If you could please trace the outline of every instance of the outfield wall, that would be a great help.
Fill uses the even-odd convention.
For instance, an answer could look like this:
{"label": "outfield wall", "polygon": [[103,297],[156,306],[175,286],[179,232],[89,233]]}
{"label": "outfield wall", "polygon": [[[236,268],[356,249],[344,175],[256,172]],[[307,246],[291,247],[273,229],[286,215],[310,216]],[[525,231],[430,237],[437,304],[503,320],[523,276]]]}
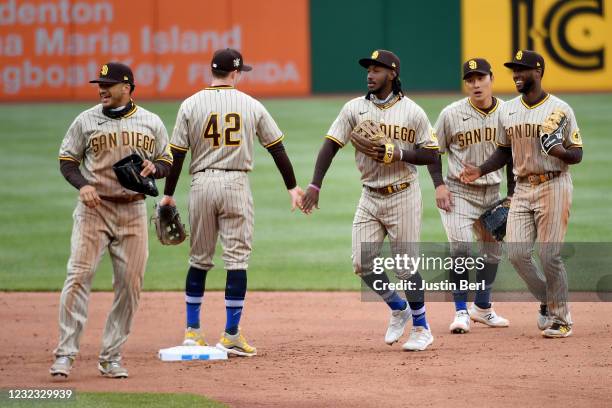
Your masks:
{"label": "outfield wall", "polygon": [[1,0],[0,5],[0,100],[51,100],[91,98],[92,89],[87,80],[96,77],[101,65],[109,60],[119,60],[128,63],[134,71],[138,97],[153,98],[182,98],[205,86],[210,82],[210,61],[214,50],[227,47],[243,50],[247,61],[255,68],[244,80],[240,87],[250,93],[270,96],[305,95],[310,92],[310,58],[308,8],[308,0],[268,0],[256,2],[249,0],[204,1],[196,0],[92,0],[86,1],[52,0]]}
{"label": "outfield wall", "polygon": [[392,49],[403,59],[401,76],[404,88],[410,91],[461,91],[460,68],[462,60],[478,56],[489,58],[492,63],[498,91],[514,91],[510,73],[502,64],[519,48],[533,48],[546,57],[546,88],[553,91],[612,91],[612,18],[608,13],[612,0],[439,0],[417,1],[395,0],[226,0],[222,1],[200,0],[0,0],[0,101],[59,100],[90,99],[92,90],[87,80],[95,77],[100,66],[111,59],[129,63],[135,71],[138,98],[182,98],[205,86],[210,80],[209,65],[212,52],[217,48],[232,47],[240,49],[255,69],[243,77],[241,89],[258,96],[299,96],[324,93],[359,92],[364,89],[365,76],[357,61],[377,48]]}

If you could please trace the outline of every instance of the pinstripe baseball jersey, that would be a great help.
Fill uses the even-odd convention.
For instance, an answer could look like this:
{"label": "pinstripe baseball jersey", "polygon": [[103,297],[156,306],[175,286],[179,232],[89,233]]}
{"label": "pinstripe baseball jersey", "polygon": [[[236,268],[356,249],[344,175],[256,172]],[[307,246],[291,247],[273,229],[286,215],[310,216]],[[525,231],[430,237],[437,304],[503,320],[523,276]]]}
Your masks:
{"label": "pinstripe baseball jersey", "polygon": [[127,189],[120,185],[112,168],[113,164],[130,154],[135,153],[151,161],[160,160],[172,165],[172,155],[169,148],[167,131],[161,119],[155,114],[141,107],[134,105],[134,109],[126,115],[117,119],[112,119],[104,115],[102,111],[102,105],[98,104],[82,113],[73,121],[64,138],[59,151],[59,160],[71,160],[82,164],[82,173],[89,184],[96,188],[99,195],[113,197],[138,194]]}
{"label": "pinstripe baseball jersey", "polygon": [[[406,150],[414,150],[421,147],[434,149],[438,149],[438,143],[430,123],[423,109],[406,96],[400,98],[394,97],[387,103],[379,105],[362,97],[356,98],[346,103],[331,126],[326,137],[337,143],[342,147],[350,141],[352,129],[364,120],[372,120],[381,124],[383,130],[396,144],[400,148]],[[361,179],[363,184],[370,187],[378,188],[405,182],[412,182],[417,176],[417,169],[415,165],[401,161],[385,165],[356,150],[355,155],[357,166],[362,175]]]}
{"label": "pinstripe baseball jersey", "polygon": [[209,169],[249,171],[253,169],[253,141],[256,136],[260,143],[267,148],[283,140],[283,135],[272,117],[260,102],[248,95],[230,86],[208,87],[186,99],[180,106],[171,140],[171,147],[181,151],[191,150],[190,174]]}
{"label": "pinstripe baseball jersey", "polygon": [[[442,110],[434,127],[438,140],[440,152],[444,153],[448,151],[448,169],[447,178],[452,180],[459,181],[459,175],[464,167],[462,163],[464,162],[479,166],[491,156],[497,147],[496,142],[498,127],[498,117],[503,101],[495,97],[495,106],[487,113],[473,105],[468,96],[449,105]],[[495,185],[501,182],[503,169],[500,169],[476,180],[471,184],[478,185]]]}
{"label": "pinstripe baseball jersey", "polygon": [[522,177],[532,174],[540,174],[553,171],[567,171],[569,165],[557,158],[542,153],[539,137],[542,123],[553,111],[559,109],[565,113],[567,118],[567,124],[563,133],[563,145],[567,148],[571,146],[582,146],[582,140],[574,112],[568,104],[557,97],[549,94],[540,102],[533,106],[529,106],[523,100],[521,95],[505,103],[500,110],[499,117],[500,128],[497,143],[502,146],[511,146],[513,157],[515,175]]}

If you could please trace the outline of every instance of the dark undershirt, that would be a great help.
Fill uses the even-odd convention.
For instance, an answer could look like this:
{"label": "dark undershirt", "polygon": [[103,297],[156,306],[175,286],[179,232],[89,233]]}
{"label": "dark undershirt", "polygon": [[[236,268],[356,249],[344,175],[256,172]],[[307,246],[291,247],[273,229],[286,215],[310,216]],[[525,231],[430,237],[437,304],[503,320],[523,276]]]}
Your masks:
{"label": "dark undershirt", "polygon": [[[84,186],[89,184],[82,174],[79,168],[79,163],[69,160],[60,160],[60,172],[69,183],[79,191]],[[171,165],[162,161],[153,162],[156,169],[156,173],[150,176],[157,179],[164,178],[170,171]]]}
{"label": "dark undershirt", "polygon": [[282,176],[285,185],[288,190],[294,189],[297,185],[293,167],[282,142],[280,142],[272,146],[267,149],[271,155],[278,169]]}
{"label": "dark undershirt", "polygon": [[[274,161],[282,176],[285,185],[288,190],[295,188],[297,184],[292,164],[287,154],[282,141],[267,149]],[[173,165],[166,179],[164,190],[164,194],[170,196],[174,195],[174,194],[182,168],[186,154],[186,152],[180,151],[171,147],[173,158]]]}
{"label": "dark undershirt", "polygon": [[[311,184],[321,188],[324,177],[329,168],[334,157],[337,153],[341,146],[330,139],[326,138],[320,150],[316,160],[314,172]],[[402,150],[402,161],[417,165],[423,165],[431,163],[437,155],[437,149],[419,148],[415,150]]]}
{"label": "dark undershirt", "polygon": [[[434,163],[428,165],[428,170],[435,188],[443,184],[445,184],[443,179],[442,170],[442,164],[440,155],[439,155]],[[506,163],[507,190],[507,195],[509,196],[513,195],[516,183],[514,178],[513,171],[513,166],[512,157],[511,154]]]}

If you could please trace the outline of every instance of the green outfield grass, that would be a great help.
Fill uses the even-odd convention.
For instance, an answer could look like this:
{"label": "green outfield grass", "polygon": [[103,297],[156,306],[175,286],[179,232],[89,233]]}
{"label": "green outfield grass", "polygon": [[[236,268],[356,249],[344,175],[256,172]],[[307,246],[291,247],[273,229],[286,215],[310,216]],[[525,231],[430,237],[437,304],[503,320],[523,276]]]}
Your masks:
{"label": "green outfield grass", "polygon": [[149,408],[165,408],[184,407],[188,406],[202,408],[218,408],[227,407],[227,405],[208,399],[204,397],[190,394],[173,394],[135,393],[114,393],[92,392],[77,392],[76,399],[61,402],[57,402],[49,400],[39,401],[14,400],[6,401],[5,399],[3,406],[12,408],[41,407],[47,407],[51,408],[56,407],[93,408],[110,408],[137,407],[141,406]]}
{"label": "green outfield grass", "polygon": [[[65,182],[58,170],[57,152],[66,129],[79,112],[92,104],[64,104],[2,105],[0,117],[5,175],[0,186],[2,201],[0,222],[0,290],[60,290],[63,284],[72,224],[71,216],[78,193]],[[289,211],[289,201],[280,176],[265,149],[256,147],[256,168],[250,176],[256,205],[256,220],[254,250],[250,261],[249,288],[263,290],[349,290],[359,288],[359,280],[353,277],[350,256],[352,219],[361,188],[353,157],[353,147],[347,147],[339,152],[326,178],[321,195],[321,210],[308,217]],[[608,133],[612,126],[612,94],[560,95],[574,107],[581,129],[585,145],[584,162],[572,168],[574,183],[574,197],[567,241],[610,241],[612,230],[611,203],[612,171],[609,167],[612,139]],[[347,98],[314,98],[306,99],[263,100],[287,136],[285,143],[301,186],[308,184],[322,138]],[[144,285],[146,290],[182,290],[187,266],[188,245],[161,247],[150,230],[150,258]],[[445,241],[445,236],[433,198],[433,189],[426,170],[422,169],[420,175],[424,206],[421,241]],[[171,133],[179,101],[158,103],[144,101],[141,105],[159,114]],[[415,96],[415,100],[425,108],[432,122],[443,107],[457,96]],[[105,257],[94,281],[95,290],[111,289],[111,264]],[[186,165],[176,195],[183,218],[187,221],[186,200],[189,183]],[[208,288],[223,288],[225,276],[221,259],[217,255],[216,266],[207,283]],[[151,209],[154,201],[149,199],[147,205]]]}

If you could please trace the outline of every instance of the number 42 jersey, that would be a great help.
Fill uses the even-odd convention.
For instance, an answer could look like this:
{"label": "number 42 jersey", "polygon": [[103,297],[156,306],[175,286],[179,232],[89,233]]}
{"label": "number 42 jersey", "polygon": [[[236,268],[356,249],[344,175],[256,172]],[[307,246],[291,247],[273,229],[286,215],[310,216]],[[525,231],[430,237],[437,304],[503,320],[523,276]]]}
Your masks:
{"label": "number 42 jersey", "polygon": [[256,136],[261,145],[267,148],[282,141],[284,136],[272,117],[263,105],[252,97],[232,87],[226,86],[205,88],[185,100],[180,106],[170,144],[174,148],[180,151],[191,150],[190,174],[209,169],[234,170],[249,171],[253,169],[253,142]]}

